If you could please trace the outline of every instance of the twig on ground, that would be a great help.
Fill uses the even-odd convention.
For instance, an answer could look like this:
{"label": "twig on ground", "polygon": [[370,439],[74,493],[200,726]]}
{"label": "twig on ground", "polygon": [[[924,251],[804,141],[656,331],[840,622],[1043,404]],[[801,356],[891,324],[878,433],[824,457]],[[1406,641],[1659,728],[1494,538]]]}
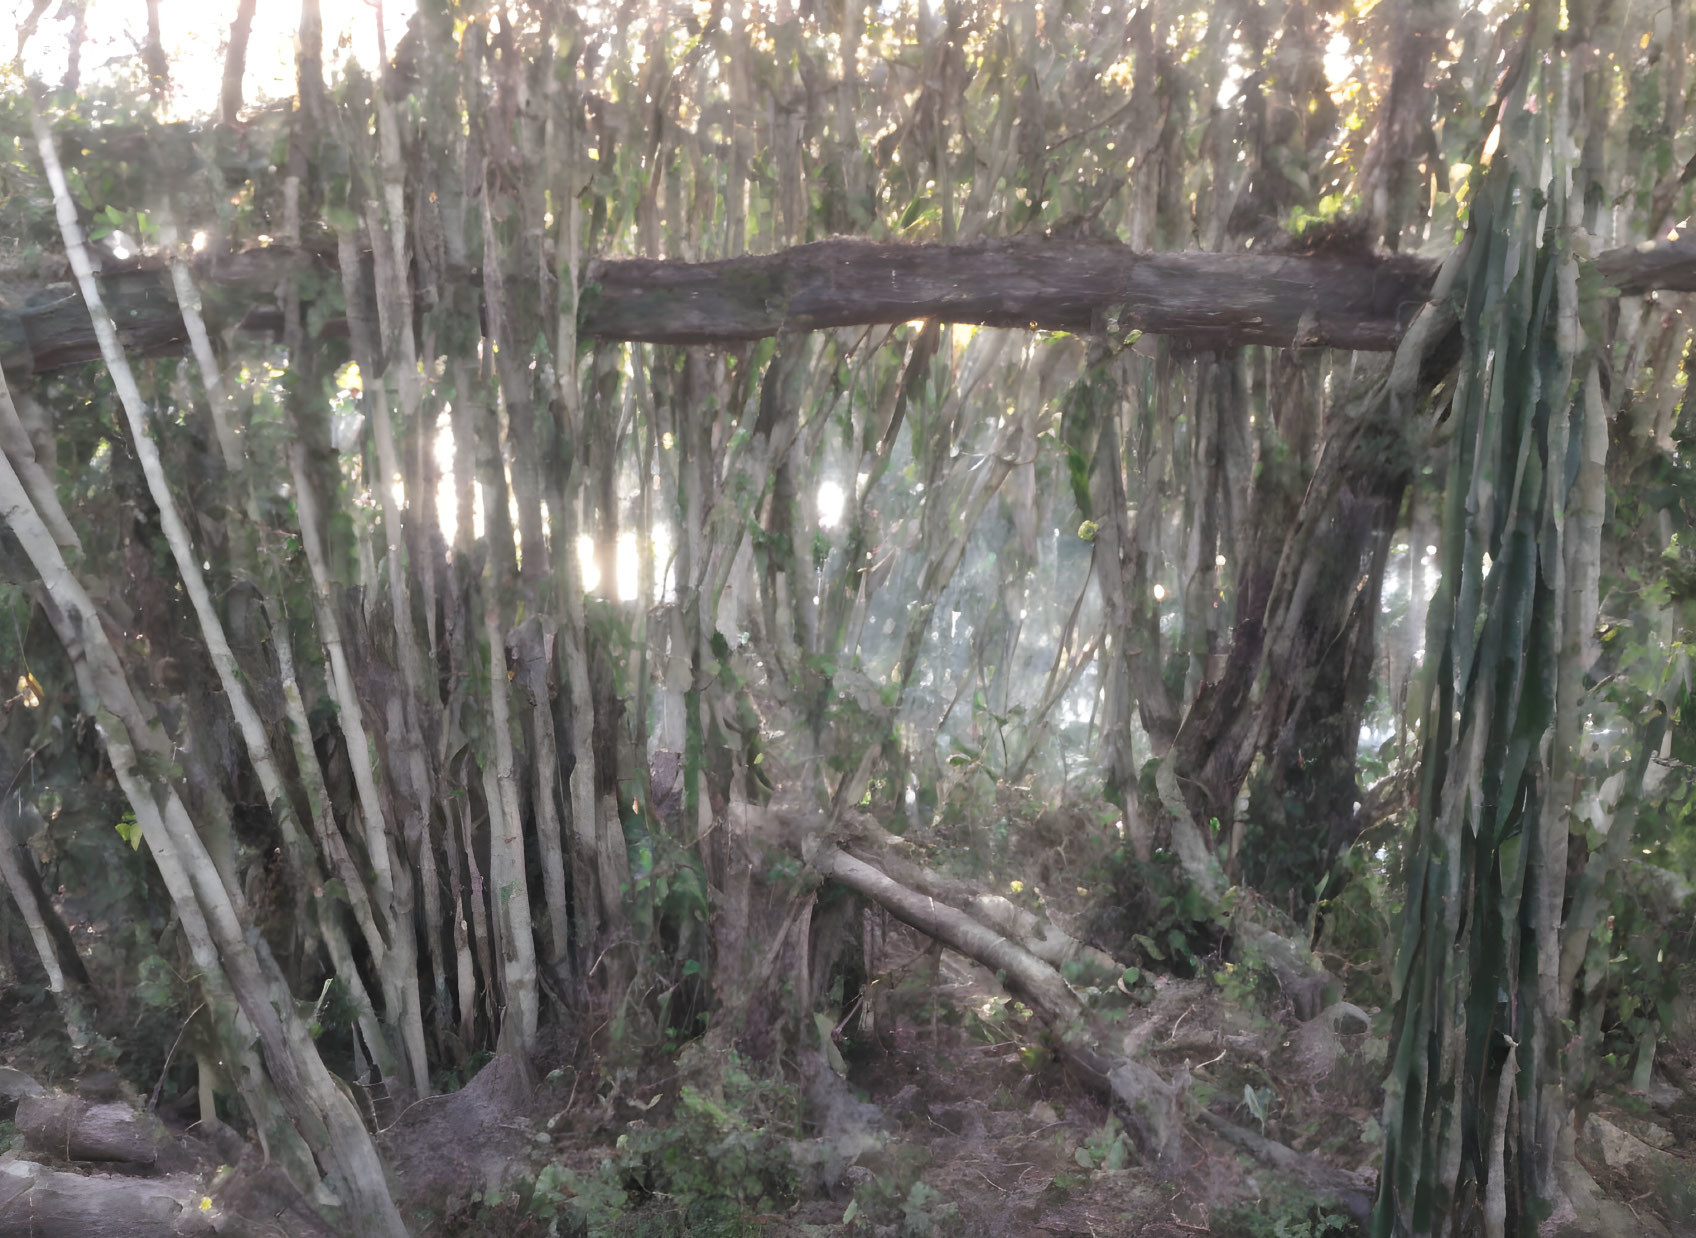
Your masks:
{"label": "twig on ground", "polygon": [[1182,1012],[1174,1022],[1169,1032],[1167,1039],[1170,1042],[1176,1039],[1178,1029],[1185,1017],[1195,1009],[1193,1003]]}

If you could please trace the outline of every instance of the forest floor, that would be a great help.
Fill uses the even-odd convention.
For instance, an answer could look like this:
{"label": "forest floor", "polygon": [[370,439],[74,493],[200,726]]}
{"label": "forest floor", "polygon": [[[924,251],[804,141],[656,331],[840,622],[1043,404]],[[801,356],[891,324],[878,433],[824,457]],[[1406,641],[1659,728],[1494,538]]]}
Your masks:
{"label": "forest floor", "polygon": [[[1192,1123],[1179,1165],[1142,1165],[1123,1127],[1101,1098],[1042,1049],[1043,1037],[984,970],[957,955],[943,954],[927,1008],[895,1015],[845,1055],[846,1079],[823,1072],[807,1081],[801,1139],[789,1144],[792,1164],[808,1164],[807,1148],[837,1149],[842,1155],[807,1181],[786,1183],[799,1196],[779,1205],[750,1187],[735,1204],[736,1177],[758,1161],[758,1103],[742,1092],[746,1117],[711,1124],[702,1139],[673,1079],[613,1107],[582,1105],[555,1136],[553,1159],[568,1172],[560,1184],[562,1232],[639,1238],[762,1235],[778,1238],[1181,1238],[1201,1234],[1255,1238],[1316,1238],[1365,1232],[1345,1212]],[[1386,1042],[1382,1028],[1339,1029],[1325,1016],[1301,1022],[1258,1008],[1226,980],[1153,978],[1153,997],[1135,1016],[1141,1056],[1168,1077],[1187,1073],[1195,1102],[1327,1164],[1376,1175]],[[1696,1214],[1696,1094],[1665,1082],[1687,1076],[1696,1056],[1663,1043],[1653,1094],[1602,1088],[1577,1150],[1598,1199],[1585,1215],[1545,1231],[1556,1234],[1694,1238]],[[511,1233],[516,1210],[484,1209],[463,1228],[444,1226],[439,1233]],[[669,1152],[693,1158],[702,1175],[675,1172],[664,1183]]]}
{"label": "forest floor", "polygon": [[[497,1063],[444,1103],[433,1120],[430,1101],[389,1131],[399,1181],[421,1235],[607,1235],[619,1238],[1033,1238],[1184,1237],[1200,1234],[1303,1238],[1359,1232],[1344,1214],[1192,1123],[1179,1165],[1141,1165],[1128,1136],[1100,1097],[1045,1051],[1043,1032],[981,967],[954,954],[930,955],[931,970],[878,1005],[876,1027],[856,1018],[843,1029],[842,1078],[815,1052],[790,1063],[787,1084],[686,1049],[674,1074],[611,1073],[583,1059],[541,1081],[503,1080]],[[1145,977],[1146,1002],[1133,1013],[1141,1057],[1169,1078],[1187,1073],[1193,1101],[1326,1163],[1370,1173],[1376,1169],[1385,1042],[1382,1029],[1339,1028],[1324,1016],[1302,1023],[1233,989],[1229,972],[1201,979]],[[1595,1181],[1604,1219],[1556,1232],[1685,1238],[1696,1233],[1696,1092],[1674,1084],[1696,1078],[1696,1046],[1662,1042],[1650,1092],[1603,1086],[1584,1124],[1578,1157]],[[47,1075],[52,1001],[21,1005],[15,989],[6,996],[0,1064]],[[66,1164],[59,1167],[103,1180],[97,1166]],[[17,1154],[0,1147],[0,1174]],[[270,1233],[235,1224],[220,1232]],[[0,1201],[0,1234],[12,1232]],[[0,1145],[16,1133],[0,1122]]]}
{"label": "forest floor", "polygon": [[[835,1018],[797,1032],[762,1064],[737,1057],[712,1036],[623,1066],[563,1038],[547,1046],[536,1074],[498,1058],[457,1091],[429,1099],[384,1124],[381,1139],[403,1207],[421,1237],[587,1235],[591,1238],[1182,1238],[1315,1238],[1364,1232],[1338,1207],[1191,1121],[1174,1164],[1146,1165],[1107,1102],[1052,1053],[1042,1024],[979,965],[888,919],[867,929],[890,964]],[[1369,997],[1383,987],[1371,964],[1328,958],[1335,971],[1357,978],[1350,1005],[1301,1021],[1266,973],[1191,956],[1192,979],[1145,969],[1128,991],[1104,995],[1133,1054],[1187,1092],[1188,1102],[1328,1165],[1375,1177],[1389,1027]],[[1556,1238],[1696,1238],[1696,1026],[1664,1028],[1649,1090],[1630,1090],[1630,1060],[1604,1059],[1578,1141],[1580,1216],[1553,1219]],[[189,1126],[195,1107],[169,1087],[158,1111],[178,1148],[149,1167],[81,1162],[27,1146],[0,1085],[0,1237],[36,1231],[11,1227],[7,1194],[24,1160],[115,1189],[150,1177],[191,1202],[211,1190],[215,1207],[195,1219],[218,1232],[310,1238],[313,1227],[254,1219],[276,1213],[244,1190],[258,1153],[241,1153],[243,1173],[218,1175],[221,1156]],[[78,1071],[51,996],[17,984],[0,991],[0,1066],[94,1102],[142,1105],[158,1080],[124,1057],[102,1072]],[[1071,893],[1073,878],[1048,869],[1046,886]],[[1050,908],[1066,920],[1081,914],[1078,906]],[[1025,856],[1022,871],[1039,872],[1039,857]]]}
{"label": "forest floor", "polygon": [[[713,1209],[707,1182],[733,1197],[738,1176],[759,1159],[759,1102],[731,1090],[723,1119],[701,1132],[679,1102],[676,1080],[613,1105],[582,1104],[558,1123],[553,1156],[571,1175],[560,1187],[564,1211],[583,1223],[577,1232],[651,1238],[700,1234],[816,1238],[1015,1238],[1263,1234],[1283,1238],[1344,1232],[1343,1216],[1198,1129],[1186,1139],[1182,1164],[1160,1169],[1140,1164],[1129,1136],[1100,1093],[1075,1078],[1042,1047],[1044,1036],[975,964],[950,953],[942,957],[934,1019],[896,1015],[845,1054],[846,1079],[822,1070],[805,1082],[800,1138],[788,1144],[797,1178],[771,1184],[792,1198],[780,1205],[744,1189],[740,1202]],[[1144,1057],[1169,1076],[1188,1068],[1195,1098],[1260,1130],[1259,1105],[1267,1135],[1349,1168],[1370,1168],[1377,1144],[1375,1083],[1383,1053],[1366,1034],[1337,1034],[1322,1020],[1293,1032],[1231,1010],[1211,981],[1164,982],[1144,1014]],[[503,1233],[486,1208],[478,1218],[438,1233]],[[699,1179],[677,1172],[676,1150],[706,1167]],[[623,1187],[623,1197],[608,1201],[598,1187]],[[742,1133],[744,1155],[726,1155]]]}

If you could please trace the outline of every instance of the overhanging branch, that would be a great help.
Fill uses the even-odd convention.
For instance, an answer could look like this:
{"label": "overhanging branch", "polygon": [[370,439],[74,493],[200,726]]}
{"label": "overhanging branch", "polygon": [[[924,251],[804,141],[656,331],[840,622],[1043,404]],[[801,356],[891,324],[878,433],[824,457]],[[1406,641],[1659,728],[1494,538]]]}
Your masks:
{"label": "overhanging branch", "polygon": [[699,264],[638,260],[600,261],[589,266],[583,332],[600,337],[676,343],[755,339],[786,331],[891,323],[928,318],[953,323],[1077,332],[1117,329],[1184,336],[1198,344],[1311,344],[1381,350],[1391,348],[1426,296],[1436,267],[1425,259],[1375,255],[1319,256],[1202,253],[1142,254],[1108,241],[1016,238],[953,246],[881,244],[841,239],[800,246],[770,255]]}
{"label": "overhanging branch", "polygon": [[[605,258],[588,264],[579,334],[594,338],[676,344],[733,343],[787,332],[917,320],[1077,332],[1136,330],[1176,336],[1202,348],[1258,344],[1391,350],[1429,292],[1437,264],[1418,257],[1368,254],[1142,253],[1107,241],[1012,238],[964,245],[899,245],[837,238],[764,255],[709,263]],[[0,365],[15,379],[92,359],[99,353],[83,302],[70,284],[12,285],[0,302]],[[280,323],[276,289],[297,268],[334,263],[331,255],[267,247],[197,261],[197,273],[213,324],[273,332]],[[146,259],[108,267],[101,282],[127,348],[142,356],[175,353],[186,337],[162,263]],[[1592,263],[1599,295],[1696,290],[1696,241],[1642,243],[1605,252]],[[324,330],[346,330],[332,317]]]}

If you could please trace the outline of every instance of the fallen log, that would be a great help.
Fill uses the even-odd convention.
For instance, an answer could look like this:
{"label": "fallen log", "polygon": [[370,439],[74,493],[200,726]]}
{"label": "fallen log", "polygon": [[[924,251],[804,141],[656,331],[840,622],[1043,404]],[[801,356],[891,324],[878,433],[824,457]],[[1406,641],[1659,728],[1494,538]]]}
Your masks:
{"label": "fallen log", "polygon": [[1197,1110],[1198,1120],[1217,1135],[1247,1152],[1263,1163],[1287,1173],[1301,1181],[1314,1194],[1333,1199],[1344,1207],[1357,1221],[1364,1222],[1369,1218],[1372,1208],[1375,1184],[1360,1174],[1327,1164],[1249,1130],[1203,1108]]}
{"label": "fallen log", "polygon": [[899,882],[923,894],[956,905],[976,921],[1010,939],[1056,970],[1077,967],[1086,981],[1110,986],[1124,974],[1126,967],[1103,950],[1083,942],[1052,922],[996,894],[987,893],[898,854],[907,843],[868,818],[850,823],[858,836],[845,846],[849,853],[868,861]]}
{"label": "fallen log", "polygon": [[215,1185],[203,1174],[171,1174],[145,1178],[128,1174],[79,1174],[22,1159],[0,1159],[0,1238],[167,1238],[216,1233],[239,1235],[243,1238],[334,1238],[334,1233],[276,1165],[254,1165],[255,1157],[231,1173],[220,1174]]}
{"label": "fallen log", "polygon": [[159,1159],[160,1151],[171,1143],[171,1137],[159,1121],[121,1101],[94,1103],[72,1094],[49,1092],[20,1099],[14,1123],[26,1146],[40,1153],[67,1161],[118,1162],[139,1166],[152,1166]]}
{"label": "fallen log", "polygon": [[1140,253],[1116,242],[1015,237],[953,245],[909,245],[838,239],[802,245],[773,254],[694,264],[636,259],[598,261],[589,266],[582,334],[671,344],[760,339],[785,331],[896,323],[921,318],[953,323],[1085,333],[1109,330],[1181,335],[1202,347],[1257,343],[1388,350],[1394,345],[1429,291],[1437,266],[1427,259],[1362,252],[1325,256],[1269,253]]}
{"label": "fallen log", "polygon": [[1035,1011],[1053,1033],[1063,1058],[1094,1086],[1107,1092],[1141,1152],[1157,1164],[1174,1171],[1180,1162],[1185,1121],[1190,1116],[1263,1161],[1299,1178],[1311,1191],[1338,1202],[1363,1221],[1371,1209],[1371,1183],[1359,1175],[1326,1164],[1241,1127],[1189,1101],[1187,1068],[1170,1083],[1148,1066],[1113,1050],[1113,1038],[1056,970],[1026,948],[933,895],[910,888],[872,864],[833,845],[815,843],[808,858],[814,869],[882,906],[896,918],[988,968]]}
{"label": "fallen log", "polygon": [[198,1179],[186,1176],[157,1179],[78,1174],[55,1170],[31,1161],[10,1160],[0,1163],[0,1238],[168,1238],[217,1232],[212,1209],[198,1206],[204,1194]]}
{"label": "fallen log", "polygon": [[824,847],[811,858],[814,869],[885,907],[895,917],[990,969],[1035,1010],[1054,1033],[1064,1058],[1093,1084],[1109,1091],[1143,1153],[1174,1167],[1181,1150],[1182,1123],[1179,1119],[1177,1090],[1147,1066],[1103,1052],[1086,1007],[1058,972],[1021,946],[946,903],[902,885],[876,867],[835,847]]}

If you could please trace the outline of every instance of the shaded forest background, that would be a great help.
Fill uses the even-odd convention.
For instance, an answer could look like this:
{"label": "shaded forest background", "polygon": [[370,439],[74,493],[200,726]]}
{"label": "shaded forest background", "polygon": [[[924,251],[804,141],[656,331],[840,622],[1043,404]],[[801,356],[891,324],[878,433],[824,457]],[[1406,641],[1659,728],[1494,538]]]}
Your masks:
{"label": "shaded forest background", "polygon": [[[97,1198],[121,1223],[299,1233],[592,1232],[824,1232],[944,1231],[962,1212],[878,1136],[870,1079],[916,1029],[1017,1047],[1030,1078],[1063,1077],[1108,1108],[1077,1165],[1187,1183],[1226,1144],[1300,1185],[1299,1233],[1648,1232],[1684,1233],[1692,1137],[1691,883],[1689,292],[1696,290],[1689,14],[1683,4],[1172,3],[421,5],[415,13],[302,4],[280,45],[244,0],[216,51],[172,38],[173,10],[150,2],[130,33],[92,2],[26,6],[0,119],[1,742],[6,1139],[34,1156],[0,1193],[0,1233],[87,1233],[90,1162],[153,1166]],[[1346,1028],[1370,1113],[1333,1147],[1265,1055],[1284,1028]],[[1212,1076],[1148,1046],[1178,1043],[1179,995],[1212,1011]],[[1578,1153],[1607,1136],[1615,1176],[1598,1187]]]}

